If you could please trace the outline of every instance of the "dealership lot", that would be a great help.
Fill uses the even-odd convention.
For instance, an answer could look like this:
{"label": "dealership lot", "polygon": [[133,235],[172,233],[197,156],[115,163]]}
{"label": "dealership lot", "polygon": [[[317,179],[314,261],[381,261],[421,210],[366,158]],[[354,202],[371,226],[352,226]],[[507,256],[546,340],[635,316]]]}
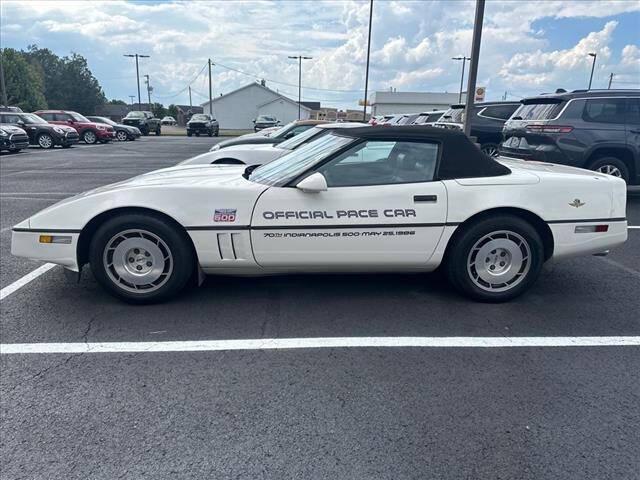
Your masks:
{"label": "dealership lot", "polygon": [[[580,258],[548,267],[531,292],[506,305],[476,304],[454,293],[440,275],[339,275],[254,278],[211,278],[168,304],[134,307],[115,300],[98,287],[87,268],[79,284],[68,283],[57,266],[0,301],[1,344],[133,342],[389,337],[542,338],[566,337],[566,347],[381,347],[172,352],[33,354],[1,355],[0,401],[3,429],[0,446],[3,463],[0,478],[531,478],[636,478],[640,469],[640,381],[640,346],[581,346],[583,337],[640,336],[640,229],[630,230],[628,243],[605,258]],[[148,137],[132,142],[42,151],[38,149],[0,157],[0,288],[6,288],[41,265],[10,256],[10,226],[54,202],[78,192],[169,165],[207,150],[217,138]],[[640,226],[640,191],[629,192],[627,217],[630,225]]]}

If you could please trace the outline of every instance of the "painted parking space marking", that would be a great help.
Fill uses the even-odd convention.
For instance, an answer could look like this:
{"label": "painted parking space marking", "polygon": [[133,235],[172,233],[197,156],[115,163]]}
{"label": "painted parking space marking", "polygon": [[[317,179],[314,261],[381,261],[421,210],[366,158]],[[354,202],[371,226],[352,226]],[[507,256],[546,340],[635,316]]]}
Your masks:
{"label": "painted parking space marking", "polygon": [[188,341],[136,342],[68,343],[44,343],[0,344],[0,355],[23,354],[68,354],[91,353],[147,353],[170,352],[198,352],[248,350],[280,350],[342,348],[509,348],[562,347],[607,347],[640,346],[640,336],[588,336],[586,337],[331,337],[309,338],[279,338],[232,340]]}
{"label": "painted parking space marking", "polygon": [[34,280],[53,268],[58,265],[51,263],[45,263],[45,264],[37,268],[6,287],[2,288],[0,291],[0,301]]}

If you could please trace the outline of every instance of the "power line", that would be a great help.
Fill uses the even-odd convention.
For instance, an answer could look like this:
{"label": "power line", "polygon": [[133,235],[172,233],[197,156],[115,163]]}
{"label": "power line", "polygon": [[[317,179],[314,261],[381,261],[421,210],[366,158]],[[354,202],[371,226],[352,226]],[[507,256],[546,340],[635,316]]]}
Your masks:
{"label": "power line", "polygon": [[197,75],[195,75],[187,85],[186,87],[179,91],[174,93],[163,95],[157,95],[156,93],[156,97],[163,98],[168,99],[166,98],[171,98],[175,97],[188,90],[189,86],[202,74],[207,66],[207,63],[205,63],[202,68]]}

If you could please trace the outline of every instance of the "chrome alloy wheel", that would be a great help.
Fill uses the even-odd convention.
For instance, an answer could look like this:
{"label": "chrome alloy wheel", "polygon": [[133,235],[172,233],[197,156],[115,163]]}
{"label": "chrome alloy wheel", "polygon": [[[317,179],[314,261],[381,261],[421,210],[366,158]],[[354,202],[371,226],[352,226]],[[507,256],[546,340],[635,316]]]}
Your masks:
{"label": "chrome alloy wheel", "polygon": [[120,131],[117,131],[116,136],[117,140],[122,142],[127,140],[127,136],[128,137],[126,132],[122,130],[118,130]]}
{"label": "chrome alloy wheel", "polygon": [[482,151],[486,154],[491,157],[497,157],[499,154],[499,150],[496,146],[490,145],[489,145],[482,148]]}
{"label": "chrome alloy wheel", "polygon": [[103,262],[105,270],[112,281],[121,288],[129,292],[142,293],[155,291],[163,285],[170,277],[173,270],[173,257],[167,245],[160,237],[146,230],[131,229],[123,231],[113,236],[106,245],[103,255]]}
{"label": "chrome alloy wheel", "polygon": [[83,137],[85,142],[89,144],[92,144],[96,142],[97,138],[95,133],[89,130],[85,132]]}
{"label": "chrome alloy wheel", "polygon": [[38,143],[40,147],[44,149],[48,149],[52,147],[53,145],[53,141],[52,137],[47,134],[43,134],[38,137]]}
{"label": "chrome alloy wheel", "polygon": [[489,292],[503,292],[511,289],[520,283],[526,277],[531,265],[531,251],[528,242],[520,235],[511,231],[504,230],[489,233],[478,240],[471,249],[467,261],[467,271],[473,283],[478,287]]}
{"label": "chrome alloy wheel", "polygon": [[608,164],[604,164],[596,169],[597,172],[614,176],[620,178],[622,178],[622,173],[619,168],[614,165]]}

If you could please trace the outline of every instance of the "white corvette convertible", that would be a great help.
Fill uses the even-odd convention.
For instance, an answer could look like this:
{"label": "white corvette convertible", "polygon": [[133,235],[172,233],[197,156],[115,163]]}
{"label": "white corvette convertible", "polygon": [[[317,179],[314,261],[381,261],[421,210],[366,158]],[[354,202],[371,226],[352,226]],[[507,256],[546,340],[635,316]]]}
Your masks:
{"label": "white corvette convertible", "polygon": [[210,164],[217,165],[221,164],[244,165],[263,165],[283,156],[332,130],[350,128],[363,128],[363,123],[346,122],[317,125],[281,143],[275,145],[269,144],[245,144],[226,147],[208,152],[183,161],[179,165],[206,165]]}
{"label": "white corvette convertible", "polygon": [[178,292],[192,279],[202,278],[202,273],[248,275],[294,272],[351,272],[374,271],[429,272],[442,265],[452,284],[471,298],[486,301],[505,301],[522,293],[534,283],[545,261],[579,255],[602,253],[626,241],[626,183],[618,178],[569,167],[507,159],[494,160],[484,155],[460,132],[419,126],[354,128],[331,132],[262,167],[224,166],[193,166],[166,168],[69,198],[38,213],[13,228],[12,254],[55,263],[77,272],[88,262],[98,282],[117,296],[131,302],[160,301]]}

